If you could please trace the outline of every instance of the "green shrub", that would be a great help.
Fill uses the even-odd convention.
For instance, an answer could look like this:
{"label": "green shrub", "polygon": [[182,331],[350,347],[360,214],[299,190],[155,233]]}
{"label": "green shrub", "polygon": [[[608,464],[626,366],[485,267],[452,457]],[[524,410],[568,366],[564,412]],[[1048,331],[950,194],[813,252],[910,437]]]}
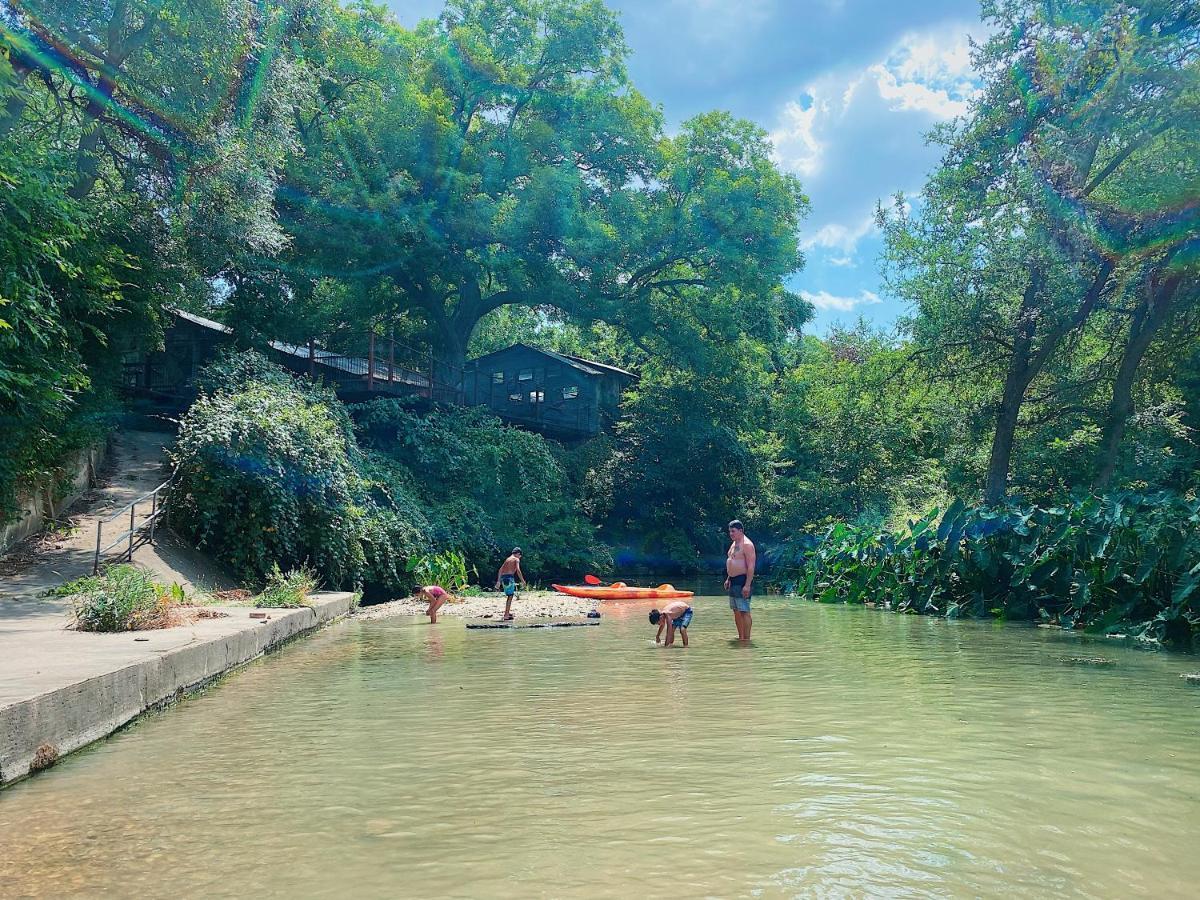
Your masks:
{"label": "green shrub", "polygon": [[506,426],[483,408],[445,409],[419,412],[401,400],[381,399],[350,407],[361,443],[375,461],[373,471],[381,481],[419,504],[425,522],[426,549],[455,549],[464,555],[467,566],[482,571],[493,570],[513,546],[523,546],[525,567],[544,578],[610,568],[609,552],[596,540],[596,530],[586,517],[578,493],[552,444],[541,436]]}
{"label": "green shrub", "polygon": [[176,584],[168,588],[154,581],[151,574],[130,564],[110,567],[101,575],[82,578],[62,585],[51,592],[58,596],[70,596],[73,600],[75,623],[77,630],[95,632],[115,632],[168,627],[178,623],[178,608],[187,600],[182,588]]}
{"label": "green shrub", "polygon": [[795,541],[779,570],[796,578],[798,591],[810,599],[826,602],[888,602],[895,610],[947,616],[990,616],[1016,620],[1043,620],[1100,633],[1131,631],[1141,637],[1186,645],[1200,622],[1200,501],[1175,494],[1119,494],[1103,498],[1079,497],[1059,507],[1046,508],[1017,504],[994,510],[955,503],[941,515],[937,509],[898,532],[836,524],[820,540]]}
{"label": "green shrub", "polygon": [[293,570],[309,564],[334,588],[352,588],[360,582],[366,563],[362,537],[367,525],[366,493],[351,460],[339,403],[322,388],[270,377],[267,381],[235,382],[235,389],[202,395],[183,419],[173,456],[178,476],[169,517],[175,530],[226,563],[235,573],[248,580],[260,580],[276,567]]}
{"label": "green shrub", "polygon": [[264,589],[254,600],[254,606],[262,608],[288,608],[307,607],[313,605],[308,595],[318,586],[317,574],[306,566],[283,573],[276,565],[268,575]]}
{"label": "green shrub", "polygon": [[363,589],[373,595],[398,595],[413,588],[417,557],[461,555],[463,571],[493,569],[513,545],[526,547],[526,565],[542,577],[607,568],[607,555],[582,511],[571,484],[545,438],[506,427],[482,409],[438,409],[420,414],[398,400],[378,400],[351,408],[357,427],[330,389],[291,376],[253,352],[223,358],[201,373],[203,393],[183,420],[173,456],[178,469],[170,516],[175,529],[199,547],[215,555],[246,580],[263,581],[276,567],[284,571],[308,566],[330,589]]}

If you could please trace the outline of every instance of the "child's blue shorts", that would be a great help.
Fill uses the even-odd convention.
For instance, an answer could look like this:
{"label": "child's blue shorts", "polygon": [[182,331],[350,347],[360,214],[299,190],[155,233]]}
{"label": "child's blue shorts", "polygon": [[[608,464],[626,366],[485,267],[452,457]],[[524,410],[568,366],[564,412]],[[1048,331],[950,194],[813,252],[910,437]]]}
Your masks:
{"label": "child's blue shorts", "polygon": [[692,620],[693,614],[693,609],[689,607],[677,618],[671,621],[674,627],[686,629]]}

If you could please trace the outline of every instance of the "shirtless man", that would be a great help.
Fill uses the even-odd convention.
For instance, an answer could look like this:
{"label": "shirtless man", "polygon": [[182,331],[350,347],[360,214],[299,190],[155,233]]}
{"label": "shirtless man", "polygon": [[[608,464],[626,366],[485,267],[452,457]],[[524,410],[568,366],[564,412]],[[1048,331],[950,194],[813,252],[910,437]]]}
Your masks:
{"label": "shirtless man", "polygon": [[496,584],[497,589],[503,588],[506,598],[506,602],[503,621],[513,620],[511,607],[516,589],[516,582],[518,578],[523,587],[528,587],[520,566],[522,552],[520,548],[514,548],[499,569]]}
{"label": "shirtless man", "polygon": [[723,585],[728,592],[730,608],[733,612],[739,640],[750,641],[752,622],[750,606],[756,562],[756,550],[752,541],[745,536],[743,523],[739,520],[729,522],[728,531],[731,543],[727,556],[727,577]]}

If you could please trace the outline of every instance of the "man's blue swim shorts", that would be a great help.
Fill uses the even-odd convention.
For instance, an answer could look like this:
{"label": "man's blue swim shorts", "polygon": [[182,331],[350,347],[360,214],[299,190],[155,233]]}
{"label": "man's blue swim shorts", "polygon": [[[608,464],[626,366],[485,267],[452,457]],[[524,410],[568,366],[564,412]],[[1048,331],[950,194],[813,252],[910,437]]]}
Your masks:
{"label": "man's blue swim shorts", "polygon": [[749,613],[751,597],[743,597],[742,593],[746,580],[746,575],[743,574],[730,578],[729,593],[729,605],[732,610]]}

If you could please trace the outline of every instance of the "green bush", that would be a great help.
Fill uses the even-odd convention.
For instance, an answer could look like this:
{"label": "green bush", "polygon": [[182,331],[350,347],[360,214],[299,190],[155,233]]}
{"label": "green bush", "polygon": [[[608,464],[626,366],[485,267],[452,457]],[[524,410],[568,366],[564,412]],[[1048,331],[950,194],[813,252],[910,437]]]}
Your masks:
{"label": "green bush", "polygon": [[317,587],[318,581],[316,573],[308,567],[303,567],[283,573],[276,565],[268,575],[264,589],[254,600],[254,606],[262,608],[290,608],[307,607],[312,605],[309,595]]}
{"label": "green bush", "polygon": [[172,527],[199,547],[215,555],[245,579],[260,580],[275,567],[294,570],[308,563],[333,587],[350,588],[360,582],[366,563],[362,539],[366,524],[365,493],[349,456],[350,450],[336,400],[322,389],[290,380],[238,383],[235,389],[201,395],[183,420],[173,456],[178,476],[170,513]]}
{"label": "green bush", "polygon": [[887,603],[897,610],[951,617],[968,616],[1049,621],[1098,633],[1131,632],[1143,638],[1187,645],[1200,622],[1200,501],[1175,494],[1124,494],[1102,497],[1082,497],[1052,509],[1016,504],[996,509],[969,507],[957,501],[941,516],[937,509],[898,532],[836,524],[818,540],[794,541],[779,571],[796,579],[798,593],[820,602]]}
{"label": "green bush", "polygon": [[115,632],[168,627],[176,623],[178,607],[187,599],[180,585],[166,587],[154,581],[150,573],[129,564],[111,567],[99,576],[90,576],[66,583],[53,591],[56,596],[72,596],[76,628],[81,631],[100,632]]}
{"label": "green bush", "polygon": [[373,460],[373,475],[395,492],[418,504],[426,521],[427,549],[462,551],[467,565],[481,572],[492,570],[514,545],[524,548],[524,566],[544,579],[611,567],[611,560],[583,511],[577,486],[573,485],[552,444],[541,436],[506,426],[483,408],[453,408],[419,412],[401,400],[381,399],[350,407],[360,440]]}
{"label": "green bush", "polygon": [[514,544],[526,547],[526,565],[543,577],[606,568],[607,556],[581,510],[573,487],[545,438],[506,427],[481,409],[438,409],[420,414],[397,400],[378,400],[351,408],[355,422],[329,389],[291,376],[253,352],[223,358],[206,369],[199,379],[203,392],[184,419],[173,455],[178,477],[170,513],[173,528],[249,581],[264,581],[276,567],[285,572],[307,566],[331,589],[363,589],[374,595],[398,595],[412,588],[419,558],[447,558],[461,553],[463,570],[490,571]]}

